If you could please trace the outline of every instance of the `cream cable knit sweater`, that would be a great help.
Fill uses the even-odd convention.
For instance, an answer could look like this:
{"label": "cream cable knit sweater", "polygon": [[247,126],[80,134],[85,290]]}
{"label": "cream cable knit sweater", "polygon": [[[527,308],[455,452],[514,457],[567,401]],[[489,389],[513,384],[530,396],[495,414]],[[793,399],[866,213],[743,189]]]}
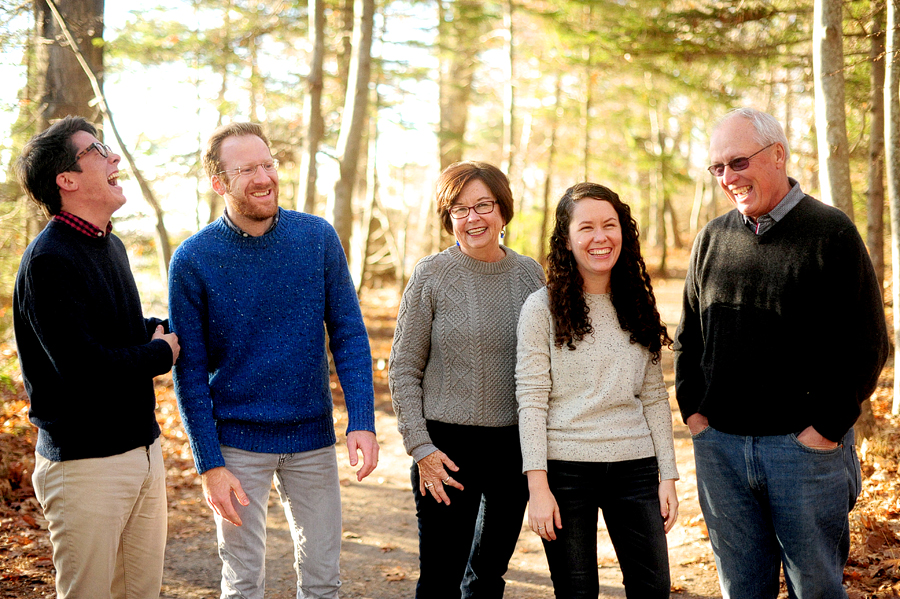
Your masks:
{"label": "cream cable knit sweater", "polygon": [[661,480],[678,478],[673,439],[671,410],[660,364],[654,364],[647,348],[630,342],[629,335],[620,327],[609,295],[585,294],[594,333],[575,345],[575,351],[554,346],[552,317],[549,310],[547,289],[543,288],[531,295],[524,304],[519,322],[516,376],[521,445],[523,453],[523,470],[546,470],[548,460],[611,462],[657,456]]}
{"label": "cream cable knit sweater", "polygon": [[426,429],[426,419],[447,423],[493,427],[508,426],[517,424],[515,386],[516,328],[521,307],[526,298],[544,284],[543,271],[536,261],[505,248],[506,257],[498,262],[483,262],[467,256],[456,245],[440,253],[424,258],[416,266],[401,300],[389,366],[389,379],[393,405],[406,451],[417,461],[436,450]]}

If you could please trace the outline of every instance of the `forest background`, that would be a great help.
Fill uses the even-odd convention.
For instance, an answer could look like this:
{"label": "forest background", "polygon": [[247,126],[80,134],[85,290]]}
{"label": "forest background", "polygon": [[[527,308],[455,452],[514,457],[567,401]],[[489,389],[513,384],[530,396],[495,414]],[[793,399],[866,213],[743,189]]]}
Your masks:
{"label": "forest background", "polygon": [[[122,156],[128,205],[115,216],[116,233],[127,243],[147,314],[166,314],[166,266],[176,245],[222,213],[221,199],[211,191],[200,164],[201,145],[215,126],[235,119],[262,122],[280,162],[281,206],[325,216],[338,230],[360,291],[394,287],[399,294],[416,260],[451,244],[434,213],[433,182],[444,167],[461,159],[490,161],[508,173],[518,206],[504,242],[519,252],[542,259],[556,201],[568,186],[584,179],[608,185],[632,206],[654,277],[678,276],[693,238],[706,222],[731,208],[706,170],[709,134],[714,123],[730,108],[753,105],[782,121],[792,150],[788,172],[807,192],[846,211],[857,224],[884,285],[890,327],[899,284],[891,266],[891,251],[900,261],[900,209],[899,0],[165,0],[134,3],[97,0],[0,0],[0,127],[5,134],[0,145],[0,386],[21,397],[21,385],[12,337],[11,294],[21,253],[46,222],[18,187],[11,168],[25,140],[65,114],[80,114],[101,125],[103,140]],[[859,430],[896,476],[896,456],[886,439],[896,438],[897,387],[883,414],[867,410]],[[0,474],[13,482],[0,486],[0,497],[9,505],[17,483],[0,459]],[[900,554],[883,556],[900,570]],[[895,385],[890,367],[881,388]],[[16,429],[7,420],[0,434]]]}

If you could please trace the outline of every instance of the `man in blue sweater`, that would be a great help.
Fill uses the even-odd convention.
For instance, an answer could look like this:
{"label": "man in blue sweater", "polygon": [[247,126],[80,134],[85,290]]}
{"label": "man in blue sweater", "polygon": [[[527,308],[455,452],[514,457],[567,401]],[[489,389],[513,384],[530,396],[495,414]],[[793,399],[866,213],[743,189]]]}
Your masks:
{"label": "man in blue sweater", "polygon": [[683,417],[692,432],[700,503],[706,521],[724,598],[776,598],[779,591],[779,572],[782,566],[791,597],[846,598],[841,579],[850,544],[848,515],[860,491],[861,472],[854,445],[853,426],[860,412],[860,403],[872,394],[889,351],[881,291],[864,245],[852,221],[843,213],[803,193],[797,182],[786,175],[790,148],[780,125],[772,116],[752,109],[740,109],[728,114],[715,129],[711,139],[709,170],[737,209],[709,223],[695,240],[684,290],[683,315],[675,336],[677,397]]}
{"label": "man in blue sweater", "polygon": [[319,217],[278,208],[278,163],[271,155],[267,139],[258,124],[234,123],[218,128],[210,138],[202,160],[214,191],[225,198],[225,215],[185,241],[174,254],[170,269],[170,310],[173,330],[177,331],[185,352],[175,372],[176,393],[206,500],[214,511],[222,562],[222,598],[263,599],[265,581],[265,550],[267,502],[273,478],[285,510],[295,544],[295,564],[301,596],[309,598],[338,597],[341,512],[325,331],[344,394],[349,417],[347,437],[350,465],[357,466],[360,451],[364,461],[356,476],[361,481],[377,467],[378,447],[374,432],[374,404],[371,358],[368,338],[341,244],[333,227]]}
{"label": "man in blue sweater", "polygon": [[165,321],[145,318],[123,243],[112,232],[111,215],[127,201],[117,181],[120,157],[97,139],[95,127],[80,117],[66,117],[28,141],[17,163],[17,176],[24,190],[52,219],[23,254],[14,290],[13,315],[19,359],[30,402],[29,418],[39,428],[33,477],[35,493],[48,520],[59,599],[157,599],[160,593],[167,525],[165,475],[155,411],[154,376],[169,372],[180,351],[177,336],[165,332]]}

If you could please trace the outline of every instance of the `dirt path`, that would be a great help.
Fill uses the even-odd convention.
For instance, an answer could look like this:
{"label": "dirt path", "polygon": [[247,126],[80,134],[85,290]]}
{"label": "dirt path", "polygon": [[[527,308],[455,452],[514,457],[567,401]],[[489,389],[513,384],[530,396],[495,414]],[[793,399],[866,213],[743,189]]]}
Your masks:
{"label": "dirt path", "polygon": [[[362,483],[357,483],[347,461],[345,446],[339,446],[343,503],[342,598],[392,599],[413,596],[417,571],[417,532],[409,478],[410,458],[405,455],[387,394],[385,370],[396,311],[396,294],[382,293],[362,298],[372,340],[377,400],[376,425],[381,446],[380,463],[375,473]],[[195,599],[218,597],[219,569],[215,533],[209,510],[199,501],[199,486],[176,489],[176,497],[170,497],[170,536],[167,549],[163,597],[170,599]],[[719,597],[712,555],[698,508],[691,445],[688,431],[681,423],[672,399],[676,448],[681,479],[677,484],[681,503],[679,520],[668,538],[674,596],[689,598]],[[524,526],[508,572],[506,597],[517,599],[548,599],[554,596],[540,539]],[[288,599],[296,596],[291,539],[281,507],[273,490],[270,500],[267,563],[267,599]],[[614,552],[601,529],[598,562],[602,597],[625,597]],[[663,318],[674,330],[680,311],[681,280],[656,280],[655,284]],[[663,355],[667,384],[673,385],[672,354]],[[338,421],[336,427],[343,431],[344,422]]]}

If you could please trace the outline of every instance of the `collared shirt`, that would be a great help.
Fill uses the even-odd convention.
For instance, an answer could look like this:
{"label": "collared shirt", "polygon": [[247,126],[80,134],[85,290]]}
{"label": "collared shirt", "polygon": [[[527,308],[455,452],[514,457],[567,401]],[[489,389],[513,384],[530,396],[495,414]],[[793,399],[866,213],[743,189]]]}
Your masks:
{"label": "collared shirt", "polygon": [[790,210],[796,206],[805,195],[800,188],[799,184],[794,178],[788,178],[791,188],[787,195],[768,213],[759,217],[756,221],[744,215],[743,218],[747,227],[757,235],[763,234],[788,214]]}
{"label": "collared shirt", "polygon": [[[251,235],[240,228],[232,221],[227,213],[227,208],[223,212],[223,219],[227,227],[236,233],[244,237],[250,237]],[[264,234],[271,232],[276,226],[278,224],[280,211],[276,210],[273,220],[270,226],[265,232]]]}
{"label": "collared shirt", "polygon": [[54,216],[52,220],[62,223],[70,227],[83,234],[93,238],[100,238],[109,236],[112,230],[112,223],[108,221],[105,232],[97,227],[93,224],[75,215],[65,211],[62,211]]}

